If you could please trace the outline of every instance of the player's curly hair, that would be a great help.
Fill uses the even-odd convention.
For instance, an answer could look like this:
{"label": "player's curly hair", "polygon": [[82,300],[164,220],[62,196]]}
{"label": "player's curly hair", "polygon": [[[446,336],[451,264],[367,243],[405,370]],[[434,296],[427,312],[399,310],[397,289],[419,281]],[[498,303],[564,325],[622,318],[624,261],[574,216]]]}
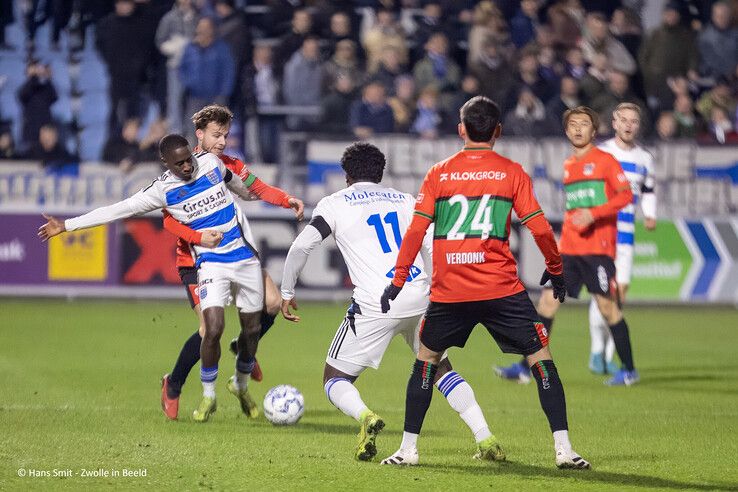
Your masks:
{"label": "player's curly hair", "polygon": [[489,98],[482,96],[476,96],[467,101],[460,110],[460,119],[463,124],[468,138],[473,142],[488,142],[492,140],[496,129],[500,121],[501,112],[497,104]]}
{"label": "player's curly hair", "polygon": [[341,164],[343,169],[351,180],[356,181],[369,181],[375,183],[381,182],[386,162],[384,154],[375,146],[367,142],[355,142],[347,147],[344,152],[341,159]]}
{"label": "player's curly hair", "polygon": [[168,134],[160,139],[158,147],[159,148],[159,152],[162,157],[168,153],[178,148],[185,147],[189,147],[189,143],[186,138],[181,135],[177,134]]}
{"label": "player's curly hair", "polygon": [[223,126],[230,125],[233,118],[233,114],[227,107],[216,104],[212,104],[202,108],[193,115],[192,118],[196,130],[204,130],[210,122],[214,122],[219,126]]}

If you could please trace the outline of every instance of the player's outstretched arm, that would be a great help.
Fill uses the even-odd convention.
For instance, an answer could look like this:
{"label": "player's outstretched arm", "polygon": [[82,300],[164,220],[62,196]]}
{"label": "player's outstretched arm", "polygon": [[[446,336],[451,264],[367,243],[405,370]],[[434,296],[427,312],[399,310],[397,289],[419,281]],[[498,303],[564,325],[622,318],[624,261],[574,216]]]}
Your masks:
{"label": "player's outstretched arm", "polygon": [[290,208],[294,209],[296,217],[299,221],[304,218],[304,205],[302,201],[289,195],[281,189],[267,185],[251,173],[246,172],[245,177],[239,177],[239,179],[229,179],[226,184],[231,191],[244,200],[253,200],[254,194],[260,199],[269,203],[285,208]]}
{"label": "player's outstretched arm", "polygon": [[42,214],[45,219],[47,219],[47,222],[39,228],[37,236],[44,242],[53,237],[61,233],[67,231],[63,221],[52,216],[46,214]]}

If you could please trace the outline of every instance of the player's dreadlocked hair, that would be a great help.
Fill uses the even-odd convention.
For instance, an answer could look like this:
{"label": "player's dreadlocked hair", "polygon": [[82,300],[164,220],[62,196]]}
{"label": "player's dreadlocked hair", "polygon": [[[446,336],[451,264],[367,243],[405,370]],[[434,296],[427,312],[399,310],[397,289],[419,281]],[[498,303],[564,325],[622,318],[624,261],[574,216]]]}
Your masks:
{"label": "player's dreadlocked hair", "polygon": [[233,118],[233,113],[226,107],[221,105],[213,104],[204,107],[193,115],[192,118],[196,130],[204,130],[210,122],[214,122],[219,126],[223,126],[230,125]]}
{"label": "player's dreadlocked hair", "polygon": [[342,168],[353,181],[368,181],[376,183],[381,182],[386,161],[383,153],[375,146],[366,142],[355,142],[346,148],[341,159]]}
{"label": "player's dreadlocked hair", "polygon": [[482,96],[476,96],[465,103],[460,110],[460,119],[463,124],[468,138],[474,142],[489,142],[493,137],[495,131],[499,123],[501,113],[497,104],[489,98]]}
{"label": "player's dreadlocked hair", "polygon": [[168,134],[162,138],[159,142],[159,152],[162,157],[166,154],[178,148],[183,147],[189,147],[189,143],[186,138],[181,135],[177,134]]}

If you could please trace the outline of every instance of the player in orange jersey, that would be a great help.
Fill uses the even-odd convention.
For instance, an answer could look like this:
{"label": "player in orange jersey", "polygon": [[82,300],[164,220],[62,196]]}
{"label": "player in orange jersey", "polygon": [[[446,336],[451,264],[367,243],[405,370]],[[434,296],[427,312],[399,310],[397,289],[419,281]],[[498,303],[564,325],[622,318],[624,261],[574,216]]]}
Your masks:
{"label": "player in orange jersey", "polygon": [[[573,147],[573,154],[564,163],[564,188],[566,196],[566,209],[559,246],[562,255],[567,294],[576,299],[583,285],[595,299],[600,311],[610,328],[615,343],[615,347],[623,366],[606,384],[611,385],[632,385],[639,381],[639,376],[634,366],[628,327],[624,319],[619,305],[615,263],[618,211],[632,201],[632,190],[620,164],[612,155],[597,148],[594,143],[598,121],[596,113],[588,107],[582,106],[565,111],[563,118],[565,132]],[[550,289],[544,289],[538,305],[538,312],[549,333],[559,305]],[[526,382],[527,368],[519,364],[504,368],[496,368],[497,374],[505,378]]]}
{"label": "player in orange jersey", "polygon": [[[420,336],[420,347],[407,388],[404,434],[400,449],[381,463],[398,465],[418,463],[417,439],[431,401],[434,376],[443,352],[453,346],[463,347],[477,323],[483,324],[504,352],[524,355],[536,375],[540,401],[553,433],[556,465],[562,468],[589,468],[590,464],[574,451],[569,440],[564,390],[548,347],[547,334],[517,273],[516,263],[508,246],[512,210],[531,232],[547,263],[542,282],[551,280],[560,303],[565,297],[561,260],[552,230],[534,195],[531,180],[520,165],[496,153],[493,146],[501,131],[499,107],[489,99],[479,96],[468,101],[462,108],[458,133],[465,143],[463,150],[432,167],[426,176],[417,199],[415,214],[401,245],[392,282],[385,290],[381,300],[383,313],[391,309],[389,301],[396,298],[403,286],[429,226],[434,222],[433,267],[430,302]],[[491,437],[479,443],[476,458],[490,460],[506,459],[495,437]]]}
{"label": "player in orange jersey", "polygon": [[[200,358],[200,348],[204,331],[199,304],[197,271],[190,249],[191,244],[207,245],[211,242],[218,243],[222,237],[217,231],[207,231],[199,233],[179,223],[165,212],[164,228],[178,237],[176,263],[182,282],[185,286],[191,306],[200,319],[200,328],[184,343],[172,372],[162,377],[161,407],[169,419],[177,419],[179,398],[182,387],[189,373]],[[269,186],[253,175],[239,159],[223,154],[233,115],[228,108],[218,105],[205,106],[192,117],[198,142],[195,152],[204,150],[217,155],[228,169],[243,180],[254,197],[281,207],[294,209],[298,219],[302,218],[303,204],[300,200],[290,196],[279,188]],[[261,316],[261,337],[265,334],[272,325],[281,307],[281,295],[266,270],[262,270],[265,290],[265,306]],[[258,364],[255,360],[242,363],[245,372],[249,372],[254,380],[259,381],[263,378]],[[250,246],[255,250],[247,220],[240,220],[245,237]],[[239,353],[235,339],[231,344],[233,353]]]}

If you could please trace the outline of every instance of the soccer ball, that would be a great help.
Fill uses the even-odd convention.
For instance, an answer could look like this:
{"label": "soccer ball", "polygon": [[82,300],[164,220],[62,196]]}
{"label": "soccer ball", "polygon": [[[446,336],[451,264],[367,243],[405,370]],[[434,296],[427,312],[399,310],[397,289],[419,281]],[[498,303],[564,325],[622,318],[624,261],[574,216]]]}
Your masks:
{"label": "soccer ball", "polygon": [[288,385],[280,385],[270,389],[265,396],[263,404],[264,414],[269,421],[275,425],[294,425],[299,421],[304,412],[304,399],[302,394],[295,387]]}

